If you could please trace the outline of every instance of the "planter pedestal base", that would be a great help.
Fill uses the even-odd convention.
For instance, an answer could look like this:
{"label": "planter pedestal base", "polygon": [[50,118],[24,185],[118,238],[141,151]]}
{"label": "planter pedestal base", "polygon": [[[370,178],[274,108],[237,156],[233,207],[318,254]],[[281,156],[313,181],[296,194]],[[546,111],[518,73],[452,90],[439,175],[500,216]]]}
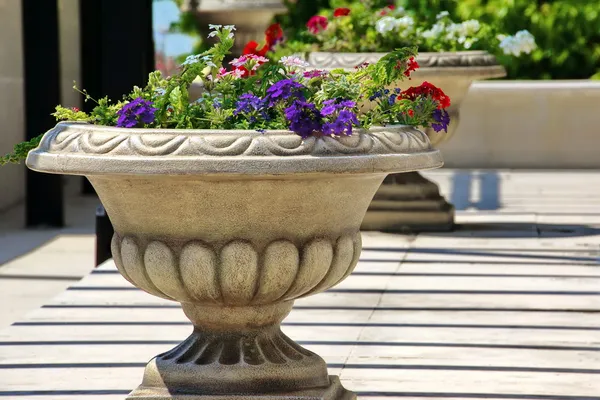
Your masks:
{"label": "planter pedestal base", "polygon": [[337,378],[329,376],[326,363],[321,357],[297,344],[280,330],[280,323],[292,308],[292,300],[279,303],[249,307],[204,306],[188,303],[182,303],[183,310],[194,325],[194,332],[178,346],[154,358],[146,367],[142,384],[126,398],[133,400],[276,400],[353,400],[355,395],[343,388]]}
{"label": "planter pedestal base", "polygon": [[329,376],[330,383],[327,387],[290,392],[280,393],[250,394],[205,395],[199,394],[171,394],[168,389],[162,388],[145,388],[141,387],[137,389],[128,396],[126,400],[229,400],[356,400],[356,394],[347,390],[342,386],[337,376]]}
{"label": "planter pedestal base", "polygon": [[438,186],[417,172],[397,174],[389,175],[385,180],[377,192],[362,223],[361,230],[399,233],[420,232],[432,231],[437,232],[451,231],[454,226],[454,207],[440,195]]}

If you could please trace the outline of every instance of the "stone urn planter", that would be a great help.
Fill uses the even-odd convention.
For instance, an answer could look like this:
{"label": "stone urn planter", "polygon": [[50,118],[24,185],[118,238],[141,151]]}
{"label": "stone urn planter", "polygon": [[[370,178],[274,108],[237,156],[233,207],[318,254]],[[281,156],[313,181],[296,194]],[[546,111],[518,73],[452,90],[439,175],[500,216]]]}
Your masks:
{"label": "stone urn planter", "polygon": [[76,123],[59,123],[27,157],[27,167],[40,172],[83,175],[92,182],[115,228],[111,251],[118,269],[128,282],[153,295],[179,302],[194,326],[192,335],[175,348],[154,358],[146,367],[142,383],[128,399],[351,399],[356,396],[342,387],[337,377],[328,376],[325,360],[303,348],[282,333],[279,325],[290,311],[295,299],[319,293],[339,283],[353,271],[361,251],[360,226],[370,201],[386,175],[442,166],[441,156],[421,130],[403,126],[359,130],[347,138],[313,137],[304,140],[289,131],[273,131],[263,134],[252,131],[174,130],[115,128]]}
{"label": "stone urn planter", "polygon": [[[442,197],[436,184],[430,181],[417,172],[409,174],[391,175],[387,177],[370,206],[362,226],[366,230],[376,230],[396,232],[415,231],[444,231],[451,230],[454,224],[454,207]],[[437,145],[449,139],[456,132],[460,119],[460,107],[473,81],[506,76],[505,68],[499,64],[494,56],[484,51],[462,51],[460,52],[419,53],[417,58],[420,68],[411,75],[411,79],[399,83],[398,88],[405,89],[411,86],[417,86],[426,80],[443,89],[450,98],[452,103],[448,111],[451,117],[451,122],[447,133],[443,132],[437,133],[431,128],[426,131],[433,145]],[[313,68],[328,70],[339,68],[351,69],[366,62],[371,63],[377,62],[386,53],[347,53],[313,52],[308,54],[307,60]]]}
{"label": "stone urn planter", "polygon": [[195,13],[198,23],[198,27],[204,39],[209,33],[208,24],[232,25],[236,25],[236,41],[232,50],[232,55],[240,55],[246,43],[253,40],[259,43],[264,42],[264,32],[276,15],[288,11],[281,0],[185,0],[182,4],[181,11],[189,11]]}

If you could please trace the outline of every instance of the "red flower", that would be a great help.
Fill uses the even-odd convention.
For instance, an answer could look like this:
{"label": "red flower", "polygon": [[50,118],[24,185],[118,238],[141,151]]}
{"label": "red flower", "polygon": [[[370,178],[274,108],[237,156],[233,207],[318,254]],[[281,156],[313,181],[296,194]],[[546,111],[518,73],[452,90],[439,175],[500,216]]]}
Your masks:
{"label": "red flower", "polygon": [[408,115],[411,117],[415,116],[414,115],[414,110],[410,109],[408,111]]}
{"label": "red flower", "polygon": [[334,17],[348,16],[351,12],[352,11],[348,8],[336,8],[334,11]]}
{"label": "red flower", "polygon": [[317,15],[310,18],[306,25],[309,31],[314,34],[317,34],[322,31],[326,29],[328,25],[328,20],[326,17]]}
{"label": "red flower", "polygon": [[406,77],[410,77],[411,73],[420,67],[418,63],[413,56],[408,61],[406,71],[405,69],[404,74]]}
{"label": "red flower", "polygon": [[267,44],[269,48],[271,48],[276,44],[283,39],[283,31],[280,24],[276,23],[271,25],[266,29],[265,34],[265,39]]}
{"label": "red flower", "polygon": [[430,97],[438,102],[438,109],[441,109],[449,107],[451,103],[450,98],[440,89],[430,83],[425,81],[420,86],[416,87],[412,87],[402,92],[398,99],[408,99],[413,101],[422,96],[426,97]]}
{"label": "red flower", "polygon": [[258,49],[259,44],[255,41],[251,41],[246,44],[246,45],[243,50],[242,55],[254,54],[260,56],[265,56],[269,50],[269,48],[268,44],[263,46],[261,49]]}
{"label": "red flower", "polygon": [[396,6],[394,5],[389,5],[381,10],[380,13],[381,16],[387,15],[388,13],[394,10],[395,10]]}
{"label": "red flower", "polygon": [[80,110],[80,109],[76,107],[72,107],[72,111],[77,112],[81,111]]}

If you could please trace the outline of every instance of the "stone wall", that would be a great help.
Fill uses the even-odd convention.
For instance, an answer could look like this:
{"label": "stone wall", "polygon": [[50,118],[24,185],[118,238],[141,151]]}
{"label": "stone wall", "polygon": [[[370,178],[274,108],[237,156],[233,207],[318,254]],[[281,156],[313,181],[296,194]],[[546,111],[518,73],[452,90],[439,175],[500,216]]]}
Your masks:
{"label": "stone wall", "polygon": [[461,109],[461,123],[455,135],[447,142],[440,145],[447,168],[530,168],[551,169],[574,168],[600,168],[600,157],[597,152],[600,147],[600,82],[584,80],[566,81],[488,81],[473,83]]}

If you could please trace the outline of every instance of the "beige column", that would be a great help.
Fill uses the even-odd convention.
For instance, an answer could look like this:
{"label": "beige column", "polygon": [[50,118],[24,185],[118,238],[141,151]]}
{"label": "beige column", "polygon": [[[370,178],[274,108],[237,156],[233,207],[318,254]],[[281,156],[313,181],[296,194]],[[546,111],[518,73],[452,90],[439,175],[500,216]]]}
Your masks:
{"label": "beige column", "polygon": [[[0,133],[0,154],[3,155],[11,151],[14,145],[24,139],[24,109],[22,40],[21,19],[21,0],[0,0],[0,122],[1,126]],[[25,193],[25,168],[21,165],[8,165],[0,168],[0,211],[8,208],[22,200]]]}
{"label": "beige column", "polygon": [[60,51],[61,79],[61,102],[63,106],[81,108],[82,102],[82,96],[73,89],[73,81],[77,82],[79,88],[81,85],[80,48],[79,0],[58,0],[59,12],[59,29]]}

